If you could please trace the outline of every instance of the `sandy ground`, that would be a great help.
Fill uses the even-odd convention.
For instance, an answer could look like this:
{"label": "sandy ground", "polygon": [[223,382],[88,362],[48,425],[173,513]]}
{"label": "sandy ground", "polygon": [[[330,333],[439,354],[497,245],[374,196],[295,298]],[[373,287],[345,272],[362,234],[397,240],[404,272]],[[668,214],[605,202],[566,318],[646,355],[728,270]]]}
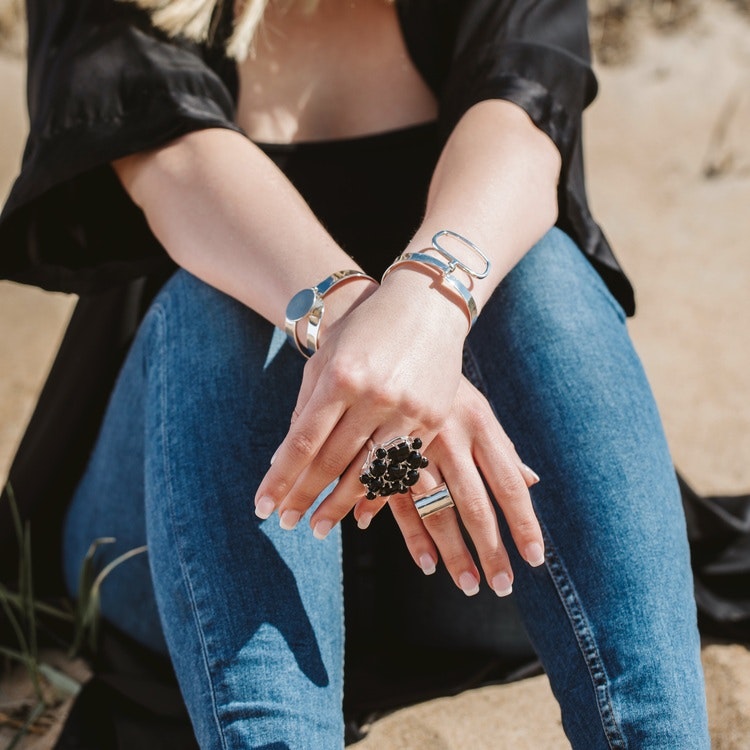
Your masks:
{"label": "sandy ground", "polygon": [[[617,23],[610,57],[620,64],[598,67],[601,95],[586,115],[589,188],[592,206],[638,289],[639,312],[630,328],[656,392],[676,463],[701,492],[750,492],[750,256],[748,244],[750,183],[750,22],[728,3],[717,0],[693,4],[687,20],[669,15],[676,4],[655,2],[671,31],[656,30],[636,13],[623,29]],[[560,728],[559,713],[544,676],[509,686],[491,687],[405,709],[377,722],[357,750],[447,750],[513,747],[517,750],[552,750],[568,747]],[[69,313],[71,300],[2,282],[0,290],[0,476],[4,475]],[[704,649],[713,741],[716,750],[744,750],[750,746],[750,653],[742,647],[711,645]],[[20,158],[24,131],[22,68],[18,59],[0,56],[0,88],[3,106],[0,152],[0,198],[7,193]],[[8,681],[0,686],[0,706],[11,697]],[[51,742],[49,737],[26,746],[41,750]]]}

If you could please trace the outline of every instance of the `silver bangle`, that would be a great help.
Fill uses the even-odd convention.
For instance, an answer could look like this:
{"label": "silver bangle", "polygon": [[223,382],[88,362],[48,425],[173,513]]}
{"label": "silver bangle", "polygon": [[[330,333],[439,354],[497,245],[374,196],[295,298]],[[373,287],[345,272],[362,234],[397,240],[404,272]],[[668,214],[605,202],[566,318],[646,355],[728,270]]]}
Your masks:
{"label": "silver bangle", "polygon": [[[461,235],[450,230],[441,230],[432,237],[432,248],[444,258],[447,263],[423,252],[404,253],[397,257],[384,273],[381,280],[381,284],[394,268],[405,263],[417,263],[432,267],[440,271],[443,281],[453,288],[462,299],[466,307],[469,319],[469,331],[475,323],[478,313],[476,303],[470,291],[453,273],[457,268],[473,278],[480,279],[486,278],[491,268],[491,263],[485,254],[473,243]],[[478,272],[464,263],[442,247],[438,240],[444,236],[449,236],[458,240],[471,249],[481,258],[484,264],[484,268]]]}
{"label": "silver bangle", "polygon": [[[320,326],[324,310],[324,296],[341,282],[356,278],[364,278],[377,283],[375,279],[359,270],[343,270],[333,273],[315,286],[301,290],[292,297],[287,306],[285,314],[285,331],[289,339],[304,357],[309,358],[317,351]],[[297,324],[302,320],[307,320],[305,343],[301,341],[297,331]]]}

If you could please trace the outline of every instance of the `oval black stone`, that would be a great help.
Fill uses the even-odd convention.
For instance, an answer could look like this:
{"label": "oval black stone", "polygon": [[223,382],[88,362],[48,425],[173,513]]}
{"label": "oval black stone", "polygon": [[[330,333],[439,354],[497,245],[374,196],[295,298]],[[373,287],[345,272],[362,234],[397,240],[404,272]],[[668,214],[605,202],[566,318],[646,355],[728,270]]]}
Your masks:
{"label": "oval black stone", "polygon": [[409,487],[414,485],[418,481],[419,477],[419,472],[414,469],[410,470],[402,480],[402,484]]}
{"label": "oval black stone", "polygon": [[368,491],[366,494],[366,498],[370,500],[376,499],[377,495],[376,493],[372,491]]}
{"label": "oval black stone", "polygon": [[405,494],[408,492],[407,487],[402,483],[400,481],[396,487],[396,492],[399,494]]}
{"label": "oval black stone", "polygon": [[370,481],[371,478],[369,474],[363,474],[359,476],[359,481],[363,484],[367,485]]}
{"label": "oval black stone", "polygon": [[427,467],[429,465],[429,461],[426,457],[422,457],[420,467],[423,468]]}
{"label": "oval black stone", "polygon": [[403,479],[406,475],[408,470],[407,466],[403,464],[397,464],[389,466],[388,475],[392,480],[399,480]]}
{"label": "oval black stone", "polygon": [[421,462],[422,456],[418,451],[412,451],[407,458],[406,462],[410,467],[414,468],[418,468],[421,466]]}
{"label": "oval black stone", "polygon": [[421,448],[423,444],[422,440],[418,437],[414,437],[412,441],[412,448],[417,449]]}
{"label": "oval black stone", "polygon": [[384,448],[380,447],[375,452],[376,457],[380,459],[382,459],[386,458],[387,454],[387,452]]}
{"label": "oval black stone", "polygon": [[383,460],[374,460],[369,469],[370,474],[375,477],[379,477],[384,475],[388,467]]}
{"label": "oval black stone", "polygon": [[394,460],[400,462],[404,461],[408,456],[411,450],[409,446],[405,441],[395,446]]}

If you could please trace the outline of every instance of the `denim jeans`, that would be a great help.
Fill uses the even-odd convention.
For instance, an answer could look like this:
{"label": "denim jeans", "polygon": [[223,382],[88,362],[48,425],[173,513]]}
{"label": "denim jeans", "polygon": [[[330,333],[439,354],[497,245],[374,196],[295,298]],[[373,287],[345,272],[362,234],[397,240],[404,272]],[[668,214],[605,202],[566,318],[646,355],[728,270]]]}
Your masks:
{"label": "denim jeans", "polygon": [[[253,513],[254,492],[289,424],[304,362],[279,331],[247,308],[180,270],[154,300],[122,369],[88,467],[70,507],[64,531],[64,569],[69,588],[75,594],[79,564],[93,537],[114,536],[118,541],[103,551],[102,561],[147,542],[149,552],[118,567],[102,589],[103,616],[142,643],[171,657],[201,748],[290,748],[330,750],[343,744],[343,614],[340,530],[318,542],[303,522],[292,533],[281,530],[275,517],[261,522]],[[522,458],[543,477],[531,492],[546,540],[546,565],[533,570],[520,559],[501,520],[516,575],[513,594],[562,710],[564,728],[574,748],[700,749],[709,747],[702,672],[685,527],[674,472],[655,404],[626,330],[624,314],[590,264],[566,235],[555,228],[525,256],[498,288],[466,341],[465,374],[485,393]]]}

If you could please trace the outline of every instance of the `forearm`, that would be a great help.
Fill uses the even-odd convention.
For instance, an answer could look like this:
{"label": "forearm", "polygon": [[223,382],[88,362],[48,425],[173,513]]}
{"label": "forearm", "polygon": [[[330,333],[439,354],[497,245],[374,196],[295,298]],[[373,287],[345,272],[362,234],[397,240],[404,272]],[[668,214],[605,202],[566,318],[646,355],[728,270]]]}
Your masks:
{"label": "forearm", "polygon": [[[188,134],[154,151],[139,153],[114,162],[114,168],[127,191],[144,212],[152,230],[174,261],[203,280],[248,305],[276,325],[283,326],[285,305],[297,290],[314,285],[336,270],[360,268],[329,236],[292,184],[256,146],[239,134],[227,130],[211,129]],[[337,309],[325,317],[337,318],[375,285],[360,281],[341,286],[325,303]]]}
{"label": "forearm", "polygon": [[[518,261],[554,224],[557,217],[557,189],[561,160],[559,152],[551,140],[534,125],[522,109],[507,101],[492,100],[479,103],[470,109],[456,126],[443,151],[432,179],[425,218],[406,251],[417,252],[430,247],[432,236],[441,229],[450,229],[467,237],[489,257],[492,267],[487,279],[473,282],[458,272],[460,280],[468,284],[480,310],[502,279]],[[474,268],[481,267],[481,262],[459,244],[446,240],[445,247]],[[422,281],[412,278],[411,283],[424,285],[426,276],[418,266],[405,266],[421,273]]]}

